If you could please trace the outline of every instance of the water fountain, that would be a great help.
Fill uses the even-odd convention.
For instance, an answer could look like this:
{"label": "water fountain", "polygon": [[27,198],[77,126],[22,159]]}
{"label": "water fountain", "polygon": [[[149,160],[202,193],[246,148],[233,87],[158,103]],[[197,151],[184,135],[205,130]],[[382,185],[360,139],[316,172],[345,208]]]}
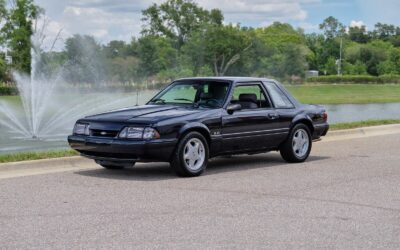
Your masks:
{"label": "water fountain", "polygon": [[[66,145],[66,137],[71,131],[76,120],[86,115],[123,107],[134,106],[137,102],[141,103],[151,96],[152,92],[148,92],[138,95],[140,100],[136,100],[137,93],[124,93],[113,88],[112,91],[108,91],[85,93],[79,92],[66,82],[63,76],[63,67],[51,77],[46,77],[40,70],[39,65],[41,61],[39,50],[35,45],[31,51],[32,59],[30,76],[16,72],[12,73],[19,93],[20,103],[0,101],[0,139],[0,153],[6,151],[8,144],[12,145],[11,149],[18,149],[21,144],[21,149],[26,149],[25,145],[27,140],[32,141],[42,142],[41,147],[45,149],[46,145],[43,146],[43,142],[57,141],[61,141],[62,145]],[[28,150],[35,150],[39,144],[33,144]],[[34,46],[37,39],[34,35],[32,39]],[[52,147],[50,143],[47,147]]]}

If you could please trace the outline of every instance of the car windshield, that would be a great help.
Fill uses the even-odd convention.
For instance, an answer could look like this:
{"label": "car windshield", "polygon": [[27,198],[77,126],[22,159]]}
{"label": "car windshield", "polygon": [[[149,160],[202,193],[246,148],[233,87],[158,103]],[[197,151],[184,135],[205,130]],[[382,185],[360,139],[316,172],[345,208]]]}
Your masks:
{"label": "car windshield", "polygon": [[229,87],[229,82],[203,81],[180,81],[173,84],[155,96],[149,103],[154,104],[180,104],[185,105],[200,106],[212,108],[220,108],[224,103]]}

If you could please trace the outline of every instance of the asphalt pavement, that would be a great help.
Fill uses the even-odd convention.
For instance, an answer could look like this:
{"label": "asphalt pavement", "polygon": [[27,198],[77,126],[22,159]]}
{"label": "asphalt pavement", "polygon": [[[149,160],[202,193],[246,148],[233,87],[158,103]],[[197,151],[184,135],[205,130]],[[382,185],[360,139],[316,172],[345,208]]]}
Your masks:
{"label": "asphalt pavement", "polygon": [[314,248],[347,249],[400,249],[400,133],[395,134],[331,140],[315,143],[309,160],[301,164],[286,164],[276,152],[250,156],[240,156],[213,159],[204,175],[196,178],[178,178],[170,170],[167,164],[161,163],[138,164],[132,169],[113,171],[102,169],[91,162],[77,158],[72,165],[60,168],[65,163],[55,160],[52,166],[41,169],[36,166],[32,169],[24,168],[13,171],[11,165],[3,169],[0,185],[0,249],[165,249],[202,249],[206,248],[247,249],[283,248],[287,249]]}

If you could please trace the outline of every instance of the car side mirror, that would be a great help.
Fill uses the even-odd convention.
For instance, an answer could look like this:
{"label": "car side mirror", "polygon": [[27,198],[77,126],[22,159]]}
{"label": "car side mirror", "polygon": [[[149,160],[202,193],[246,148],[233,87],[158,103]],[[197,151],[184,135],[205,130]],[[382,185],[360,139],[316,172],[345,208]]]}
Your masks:
{"label": "car side mirror", "polygon": [[227,106],[227,110],[228,114],[232,114],[236,111],[238,111],[242,109],[242,108],[241,104],[236,103],[234,104],[230,104]]}

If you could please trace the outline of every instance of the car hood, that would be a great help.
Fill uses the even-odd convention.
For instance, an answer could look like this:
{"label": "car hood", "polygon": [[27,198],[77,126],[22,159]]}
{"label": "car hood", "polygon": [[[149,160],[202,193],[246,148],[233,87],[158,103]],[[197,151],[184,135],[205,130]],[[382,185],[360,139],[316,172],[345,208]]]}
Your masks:
{"label": "car hood", "polygon": [[137,106],[137,107],[121,109],[104,113],[93,115],[87,117],[83,120],[99,122],[101,121],[116,122],[129,122],[148,123],[160,121],[169,118],[177,117],[195,113],[201,111],[198,109],[194,109],[190,107],[183,106],[161,105],[144,105],[142,106]]}

